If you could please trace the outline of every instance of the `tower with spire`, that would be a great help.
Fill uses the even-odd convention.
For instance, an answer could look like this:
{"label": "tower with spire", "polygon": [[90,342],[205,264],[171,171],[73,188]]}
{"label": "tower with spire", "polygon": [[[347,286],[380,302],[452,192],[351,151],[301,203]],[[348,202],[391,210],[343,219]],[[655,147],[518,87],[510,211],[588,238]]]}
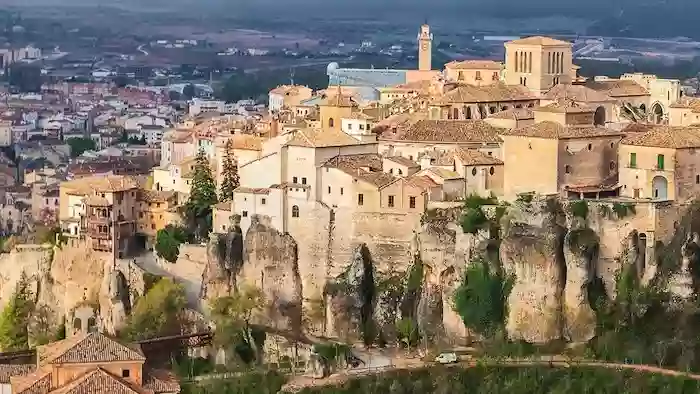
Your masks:
{"label": "tower with spire", "polygon": [[432,52],[432,44],[433,36],[431,32],[430,33],[430,28],[426,19],[423,25],[421,25],[420,30],[417,37],[418,45],[418,69],[421,71],[427,71],[431,70]]}

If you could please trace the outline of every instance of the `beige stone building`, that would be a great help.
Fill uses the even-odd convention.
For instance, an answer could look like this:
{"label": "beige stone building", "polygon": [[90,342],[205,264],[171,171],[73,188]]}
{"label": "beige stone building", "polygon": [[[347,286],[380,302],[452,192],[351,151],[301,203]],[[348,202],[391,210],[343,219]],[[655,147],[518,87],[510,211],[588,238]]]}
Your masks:
{"label": "beige stone building", "polygon": [[35,365],[23,365],[7,366],[11,375],[10,380],[11,392],[17,394],[173,394],[180,393],[180,386],[172,373],[146,368],[146,358],[138,345],[133,344],[125,345],[102,334],[81,332],[64,340],[37,347],[37,361]]}
{"label": "beige stone building", "polygon": [[526,87],[519,85],[507,85],[499,81],[491,84],[480,86],[466,84],[446,85],[444,94],[435,98],[429,105],[429,115],[432,120],[458,120],[485,119],[490,115],[513,108],[520,108],[533,107],[539,102],[536,96]]}
{"label": "beige stone building", "polygon": [[621,142],[619,152],[621,196],[638,199],[684,202],[696,198],[700,190],[700,158],[696,152],[700,147],[700,128],[695,127],[661,126],[656,126],[645,133],[628,136]]}
{"label": "beige stone building", "polygon": [[634,81],[645,89],[649,94],[649,101],[646,107],[646,111],[649,117],[649,121],[657,124],[661,123],[665,124],[669,124],[669,108],[682,97],[682,93],[680,81],[675,79],[667,79],[659,78],[655,75],[644,74],[640,73],[626,73],[621,76],[619,80],[629,80]]}
{"label": "beige stone building", "polygon": [[594,126],[594,112],[592,108],[583,106],[571,101],[563,101],[535,109],[535,124],[527,127],[506,131],[502,134],[503,142],[504,172],[504,196],[510,200],[523,193],[557,194],[565,190],[577,190],[584,188],[588,191],[610,192],[615,190],[617,182],[617,149],[623,134],[606,128]]}
{"label": "beige stone building", "polygon": [[113,253],[116,257],[127,254],[137,230],[137,222],[139,207],[139,199],[138,195],[145,182],[145,178],[129,176],[93,176],[60,183],[60,201],[59,220],[63,233],[71,240],[80,240],[85,239],[94,250]]}
{"label": "beige stone building", "polygon": [[502,80],[504,67],[501,63],[489,60],[467,60],[463,61],[451,61],[445,65],[444,76],[446,80],[466,84],[480,86],[493,84]]}
{"label": "beige stone building", "polygon": [[508,129],[524,127],[534,123],[534,113],[532,108],[513,108],[503,111],[497,112],[488,116],[485,120],[488,123],[496,127],[501,128]]}
{"label": "beige stone building", "polygon": [[399,127],[385,129],[379,136],[379,152],[385,156],[401,156],[417,162],[425,153],[443,151],[441,152],[453,151],[459,148],[476,149],[494,157],[501,158],[500,150],[501,140],[498,134],[502,131],[482,120],[421,120],[414,123],[410,123]]}
{"label": "beige stone building", "polygon": [[570,84],[575,77],[575,70],[572,61],[572,43],[541,36],[536,36],[516,40],[505,43],[505,82],[509,85],[523,85],[538,95],[543,93],[558,84]]}
{"label": "beige stone building", "polygon": [[668,113],[669,126],[688,126],[700,124],[700,98],[690,97],[682,97],[676,102],[670,105]]}
{"label": "beige stone building", "polygon": [[312,98],[313,90],[306,86],[294,85],[281,85],[271,90],[268,95],[269,100],[268,105],[268,110],[271,112],[276,112],[281,110],[284,108],[293,108],[298,105],[303,101]]}

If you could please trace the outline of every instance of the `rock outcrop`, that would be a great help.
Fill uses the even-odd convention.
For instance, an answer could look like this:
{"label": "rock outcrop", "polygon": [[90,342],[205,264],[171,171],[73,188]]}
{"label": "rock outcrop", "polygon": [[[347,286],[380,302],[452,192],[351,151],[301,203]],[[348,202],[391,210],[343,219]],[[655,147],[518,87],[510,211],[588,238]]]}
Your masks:
{"label": "rock outcrop", "polygon": [[564,239],[563,250],[566,267],[566,280],[563,297],[564,327],[564,337],[571,342],[585,342],[593,338],[596,332],[596,316],[589,303],[587,287],[593,278],[598,251],[598,238],[594,231],[586,227],[582,220],[575,220]]}
{"label": "rock outcrop", "polygon": [[283,233],[271,226],[267,218],[255,215],[251,219],[251,225],[246,234],[243,244],[243,262],[240,277],[236,279],[236,285],[240,287],[246,284],[253,285],[261,289],[267,302],[266,321],[262,323],[281,329],[292,329],[299,330],[301,326],[302,310],[302,287],[298,264],[297,246],[296,242],[289,234]]}
{"label": "rock outcrop", "polygon": [[564,226],[565,218],[561,208],[555,199],[535,199],[530,202],[521,201],[513,206],[504,220],[502,240],[499,253],[504,270],[508,275],[514,275],[515,282],[508,300],[508,313],[506,329],[511,340],[522,340],[533,343],[544,343],[561,337],[561,300],[565,282],[565,265],[562,253],[562,244],[566,230]]}

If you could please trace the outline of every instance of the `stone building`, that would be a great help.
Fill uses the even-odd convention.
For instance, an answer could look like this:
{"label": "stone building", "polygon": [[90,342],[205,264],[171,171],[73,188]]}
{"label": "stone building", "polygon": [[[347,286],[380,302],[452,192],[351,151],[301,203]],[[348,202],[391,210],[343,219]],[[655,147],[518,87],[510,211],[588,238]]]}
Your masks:
{"label": "stone building", "polygon": [[490,84],[481,86],[467,84],[451,85],[445,85],[445,93],[429,103],[429,112],[431,120],[457,120],[486,119],[489,115],[515,108],[521,108],[534,107],[538,102],[537,97],[526,87],[519,85],[507,85],[499,81]]}
{"label": "stone building", "polygon": [[584,188],[601,192],[615,190],[617,182],[617,149],[623,134],[606,128],[594,126],[594,112],[592,108],[577,104],[573,101],[562,101],[535,109],[535,124],[527,127],[507,131],[502,134],[503,142],[504,172],[504,194],[507,199],[514,199],[521,193],[534,193],[546,195],[557,194],[568,188]]}
{"label": "stone building", "polygon": [[505,43],[505,83],[509,85],[521,85],[526,87],[539,96],[557,84],[570,84],[574,78],[575,74],[572,61],[572,45],[568,42],[540,36],[534,36],[516,40]]}
{"label": "stone building", "polygon": [[696,152],[700,147],[700,128],[690,127],[656,126],[645,133],[627,136],[620,144],[619,155],[620,170],[619,181],[622,188],[619,195],[639,200],[674,201],[682,203],[696,198],[700,192],[700,160]]}
{"label": "stone building", "polygon": [[503,69],[503,65],[499,62],[488,60],[467,60],[463,61],[451,61],[445,65],[444,76],[446,80],[478,86],[494,84],[502,80]]}

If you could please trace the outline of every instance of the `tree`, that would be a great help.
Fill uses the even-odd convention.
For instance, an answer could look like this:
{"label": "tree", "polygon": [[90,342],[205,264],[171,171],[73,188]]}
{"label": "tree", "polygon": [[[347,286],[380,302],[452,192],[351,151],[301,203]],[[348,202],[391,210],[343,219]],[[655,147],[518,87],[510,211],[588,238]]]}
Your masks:
{"label": "tree", "polygon": [[401,343],[408,349],[412,348],[418,345],[420,339],[420,335],[417,326],[413,320],[409,318],[403,318],[398,321],[396,325],[397,335],[400,343]]}
{"label": "tree", "polygon": [[[221,297],[214,300],[211,305],[211,315],[216,327],[215,340],[218,346],[233,348],[243,362],[249,363],[254,360],[261,361],[258,356],[258,347],[261,346],[259,333],[256,333],[252,326],[252,318],[264,308],[265,302],[264,295],[260,289],[253,287],[246,287],[230,296]],[[251,351],[249,355],[245,355],[247,350]]]}
{"label": "tree", "polygon": [[86,151],[90,150],[94,150],[96,148],[95,141],[89,138],[70,138],[66,141],[70,147],[71,157],[75,158],[81,155]]}
{"label": "tree", "polygon": [[198,240],[204,239],[209,233],[212,227],[212,206],[217,203],[216,186],[211,171],[208,160],[204,151],[200,150],[197,155],[189,198],[184,207],[184,216],[190,231],[195,237]]}
{"label": "tree", "polygon": [[185,320],[183,315],[187,302],[184,287],[168,278],[160,280],[137,301],[133,309],[126,326],[122,332],[122,336],[131,341],[143,340],[163,336],[176,335],[181,334]]}
{"label": "tree", "polygon": [[29,333],[28,329],[30,318],[35,306],[33,299],[33,293],[29,287],[29,280],[23,272],[12,296],[12,297],[0,316],[0,348],[3,352],[24,350],[28,348]]}
{"label": "tree", "polygon": [[194,85],[190,83],[184,86],[183,89],[182,93],[182,97],[188,100],[192,99],[196,94],[196,90]]}
{"label": "tree", "polygon": [[479,258],[470,265],[462,283],[455,292],[454,299],[454,309],[462,318],[466,326],[477,333],[486,337],[493,337],[503,325],[505,321],[507,300],[513,285],[513,279],[504,277],[501,272],[493,272],[488,262]]}
{"label": "tree", "polygon": [[168,92],[168,97],[170,101],[179,101],[181,98],[181,93],[175,90],[171,90],[169,91]]}
{"label": "tree", "polygon": [[225,154],[222,166],[222,177],[220,195],[220,201],[233,201],[233,193],[236,188],[240,186],[240,180],[237,163],[234,157],[233,148],[233,140],[229,139],[226,144],[225,149]]}
{"label": "tree", "polygon": [[168,224],[165,228],[158,231],[156,237],[155,250],[158,256],[169,262],[174,263],[176,262],[179,255],[179,248],[181,244],[189,240],[190,237],[185,228]]}

